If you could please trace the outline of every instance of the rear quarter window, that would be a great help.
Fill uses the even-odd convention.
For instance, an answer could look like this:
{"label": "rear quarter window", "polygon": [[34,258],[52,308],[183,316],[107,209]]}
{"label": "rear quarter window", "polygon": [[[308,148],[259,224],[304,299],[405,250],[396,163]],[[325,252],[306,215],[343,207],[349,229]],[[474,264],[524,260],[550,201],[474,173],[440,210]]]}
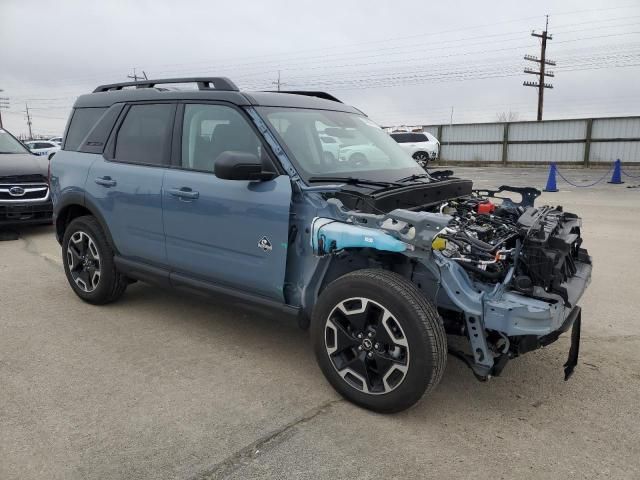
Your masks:
{"label": "rear quarter window", "polygon": [[77,151],[84,139],[107,109],[105,108],[75,108],[67,133],[64,146],[64,150],[68,150]]}
{"label": "rear quarter window", "polygon": [[120,162],[150,165],[162,165],[168,163],[172,135],[173,119],[176,104],[145,104],[143,105],[132,105],[129,110],[117,133],[115,145],[115,159]]}
{"label": "rear quarter window", "polygon": [[391,137],[399,143],[411,143],[426,142],[430,140],[422,133],[391,133]]}

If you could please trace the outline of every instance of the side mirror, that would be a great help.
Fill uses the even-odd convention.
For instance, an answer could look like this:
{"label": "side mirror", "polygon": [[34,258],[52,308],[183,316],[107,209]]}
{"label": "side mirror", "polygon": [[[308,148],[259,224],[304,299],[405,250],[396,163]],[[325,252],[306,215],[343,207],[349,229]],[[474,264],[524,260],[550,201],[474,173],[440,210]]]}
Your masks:
{"label": "side mirror", "polygon": [[217,177],[221,179],[232,180],[247,180],[251,181],[262,180],[271,180],[277,175],[272,172],[263,171],[263,164],[257,156],[251,153],[235,151],[225,151],[218,156],[214,164],[214,172]]}

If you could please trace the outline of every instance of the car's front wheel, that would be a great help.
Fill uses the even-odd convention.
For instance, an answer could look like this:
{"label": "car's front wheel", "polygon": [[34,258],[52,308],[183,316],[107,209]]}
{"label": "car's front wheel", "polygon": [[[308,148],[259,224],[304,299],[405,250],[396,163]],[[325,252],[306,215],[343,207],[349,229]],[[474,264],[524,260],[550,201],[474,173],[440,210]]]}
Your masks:
{"label": "car's front wheel", "polygon": [[62,251],[65,273],[69,283],[74,291],[82,300],[94,304],[104,304],[112,302],[119,298],[124,292],[128,283],[126,278],[117,272],[114,261],[114,253],[99,223],[91,216],[83,216],[75,219],[67,226],[62,243]]}
{"label": "car's front wheel", "polygon": [[380,412],[396,412],[409,408],[440,381],[446,362],[447,354],[446,337],[440,318],[435,309],[414,284],[398,274],[383,270],[371,269],[352,272],[332,282],[322,293],[314,309],[312,321],[312,336],[316,356],[321,369],[334,388],[347,399],[363,407]]}

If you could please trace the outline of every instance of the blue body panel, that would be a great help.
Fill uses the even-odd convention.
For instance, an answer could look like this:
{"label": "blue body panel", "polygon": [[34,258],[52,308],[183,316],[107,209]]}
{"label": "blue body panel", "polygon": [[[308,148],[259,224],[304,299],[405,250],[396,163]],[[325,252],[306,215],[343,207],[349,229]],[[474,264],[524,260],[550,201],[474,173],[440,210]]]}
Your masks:
{"label": "blue body panel", "polygon": [[[161,168],[105,161],[101,156],[95,156],[99,159],[92,164],[86,183],[86,201],[97,207],[109,229],[117,251],[123,256],[162,266],[167,264],[162,216],[162,204],[161,189],[165,169]],[[96,183],[96,179],[107,177],[116,182],[114,186],[105,186]]]}
{"label": "blue body panel", "polygon": [[[221,180],[213,174],[175,169],[166,171],[163,189],[164,223],[168,261],[172,270],[198,277],[284,302],[283,291],[287,253],[287,244],[291,198],[291,184],[288,176],[281,176],[269,181],[258,182]],[[186,188],[198,194],[198,199],[185,199],[174,196],[170,190]],[[267,241],[262,248],[259,244],[264,237]]]}
{"label": "blue body panel", "polygon": [[102,155],[89,155],[84,153],[60,151],[54,158],[51,163],[51,184],[50,188],[52,199],[54,206],[61,204],[65,197],[80,198],[84,204],[85,184],[89,170],[94,161],[102,159]]}
{"label": "blue body panel", "polygon": [[347,248],[373,248],[380,251],[401,252],[405,251],[408,247],[405,243],[378,229],[364,227],[337,221],[329,218],[315,218],[312,224],[311,244],[315,253],[328,253],[333,250],[341,250]]}

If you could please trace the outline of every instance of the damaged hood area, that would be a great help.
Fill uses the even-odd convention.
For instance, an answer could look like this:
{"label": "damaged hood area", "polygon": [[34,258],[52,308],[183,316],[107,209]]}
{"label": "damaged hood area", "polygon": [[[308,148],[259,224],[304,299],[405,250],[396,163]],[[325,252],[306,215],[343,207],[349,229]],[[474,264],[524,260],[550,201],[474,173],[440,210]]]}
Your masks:
{"label": "damaged hood area", "polygon": [[[581,220],[577,215],[563,211],[562,207],[545,206],[537,208],[532,204],[539,193],[534,189],[512,189],[523,196],[519,204],[507,199],[497,203],[476,192],[465,195],[455,195],[464,184],[455,181],[450,183],[437,182],[425,185],[438,188],[427,193],[419,188],[408,199],[400,192],[382,192],[389,196],[378,197],[376,205],[397,203],[402,204],[418,202],[419,195],[428,195],[428,201],[417,207],[392,209],[387,213],[373,213],[350,209],[336,196],[327,200],[331,215],[315,218],[312,223],[311,242],[315,254],[322,256],[350,248],[370,248],[380,251],[401,253],[428,263],[453,264],[464,271],[471,281],[486,285],[503,286],[527,296],[571,306],[576,303],[586,288],[591,275],[591,260],[586,250],[582,248]],[[447,199],[435,200],[439,195],[451,196]],[[582,281],[567,282],[575,277]],[[496,192],[486,192],[492,197]]]}
{"label": "damaged hood area", "polygon": [[335,194],[335,198],[339,199],[347,209],[354,210],[364,213],[371,213],[390,212],[397,209],[407,209],[411,210],[441,203],[445,201],[471,195],[473,183],[469,180],[454,178],[439,180],[434,180],[430,182],[420,182],[398,187],[380,189],[375,191],[359,188],[355,185],[345,186]]}

